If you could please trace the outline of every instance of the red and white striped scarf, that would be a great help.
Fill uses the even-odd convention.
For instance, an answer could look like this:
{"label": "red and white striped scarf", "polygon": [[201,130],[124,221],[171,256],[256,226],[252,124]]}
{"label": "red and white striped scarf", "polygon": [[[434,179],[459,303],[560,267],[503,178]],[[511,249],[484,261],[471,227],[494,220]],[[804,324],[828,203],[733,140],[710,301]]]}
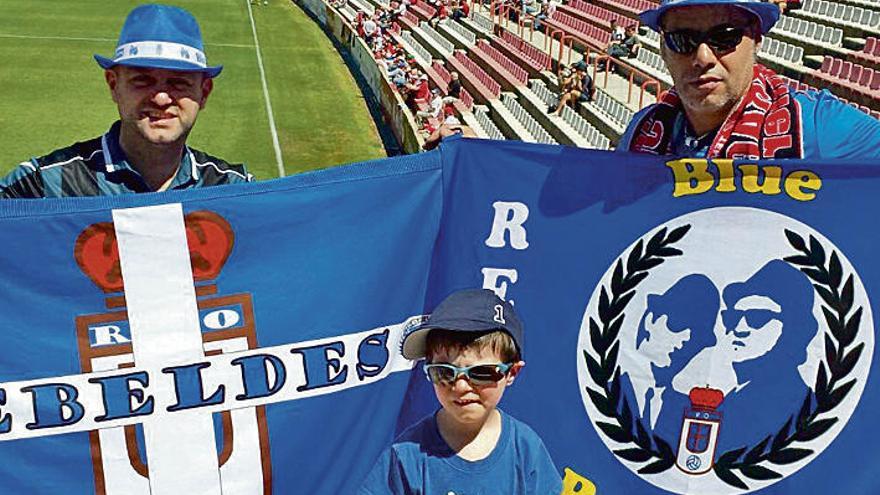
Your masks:
{"label": "red and white striped scarf", "polygon": [[[801,158],[803,154],[801,116],[800,107],[791,95],[784,79],[765,67],[755,64],[752,84],[735,110],[727,118],[720,128],[709,148],[707,158],[759,159],[780,158]],[[643,118],[630,146],[630,151],[655,154],[668,154],[670,150],[671,134],[676,117],[683,109],[680,98],[673,89],[661,96],[654,108]]]}

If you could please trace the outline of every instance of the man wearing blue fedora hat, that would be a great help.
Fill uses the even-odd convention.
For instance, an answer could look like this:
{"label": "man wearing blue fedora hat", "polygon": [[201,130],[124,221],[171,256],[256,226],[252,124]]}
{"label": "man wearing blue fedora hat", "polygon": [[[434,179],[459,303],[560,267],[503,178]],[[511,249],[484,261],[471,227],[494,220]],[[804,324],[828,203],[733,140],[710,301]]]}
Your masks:
{"label": "man wearing blue fedora hat", "polygon": [[641,13],[640,17],[647,26],[661,34],[660,52],[673,79],[674,88],[660,97],[657,102],[636,114],[620,141],[617,150],[692,157],[766,159],[774,158],[819,158],[880,157],[880,122],[842,102],[828,92],[797,92],[790,90],[784,79],[755,61],[762,38],[779,19],[779,9],[776,4],[757,0],[662,0],[658,7]]}
{"label": "man wearing blue fedora hat", "polygon": [[208,66],[199,26],[194,17],[182,8],[160,5],[141,5],[130,12],[122,28],[116,50],[112,58],[95,55],[96,62],[103,68],[112,99],[117,104],[120,119],[102,136],[55,151],[47,155],[24,162],[0,182],[0,197],[15,198],[93,196],[182,189],[251,181],[252,177],[242,165],[235,165],[186,146],[186,140],[213,88],[213,78],[220,74],[222,66]]}

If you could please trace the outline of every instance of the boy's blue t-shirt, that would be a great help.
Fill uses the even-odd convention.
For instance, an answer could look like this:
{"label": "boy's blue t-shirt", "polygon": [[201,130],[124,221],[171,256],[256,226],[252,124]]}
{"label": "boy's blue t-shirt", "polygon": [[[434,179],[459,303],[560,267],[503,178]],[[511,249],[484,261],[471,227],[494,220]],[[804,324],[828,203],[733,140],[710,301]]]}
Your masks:
{"label": "boy's blue t-shirt", "polygon": [[426,417],[402,433],[389,448],[385,450],[369,474],[359,492],[360,495],[498,495],[557,495],[563,490],[560,475],[540,437],[527,425],[499,410],[502,418],[501,434],[495,447],[489,456],[479,461],[468,461],[456,455],[440,435],[435,414]]}

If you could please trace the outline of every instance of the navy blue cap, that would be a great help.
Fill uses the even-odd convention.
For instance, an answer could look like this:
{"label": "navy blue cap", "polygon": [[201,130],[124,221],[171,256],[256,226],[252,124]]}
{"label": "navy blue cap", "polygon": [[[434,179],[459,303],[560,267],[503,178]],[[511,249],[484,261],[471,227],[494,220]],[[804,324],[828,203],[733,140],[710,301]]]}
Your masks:
{"label": "navy blue cap", "polygon": [[403,339],[402,348],[402,355],[411,360],[423,358],[426,354],[426,340],[429,330],[440,329],[461,332],[484,332],[494,330],[502,330],[510,334],[521,356],[523,352],[523,327],[511,304],[498,297],[493,290],[486,289],[465,289],[453,293],[440,303],[425,322],[406,333]]}
{"label": "navy blue cap", "polygon": [[762,35],[768,33],[778,20],[780,16],[779,7],[774,3],[761,0],[662,0],[658,7],[640,13],[639,17],[643,23],[657,32],[661,31],[660,24],[663,15],[671,8],[703,5],[708,6],[717,6],[730,5],[745,10],[759,18]]}
{"label": "navy blue cap", "polygon": [[146,68],[153,68],[192,72],[201,72],[212,79],[221,72],[222,66],[208,67],[200,29],[196,20],[191,13],[181,8],[172,6],[150,4],[136,7],[128,15],[120,33],[113,59],[94,54],[95,61],[105,70],[118,65]]}

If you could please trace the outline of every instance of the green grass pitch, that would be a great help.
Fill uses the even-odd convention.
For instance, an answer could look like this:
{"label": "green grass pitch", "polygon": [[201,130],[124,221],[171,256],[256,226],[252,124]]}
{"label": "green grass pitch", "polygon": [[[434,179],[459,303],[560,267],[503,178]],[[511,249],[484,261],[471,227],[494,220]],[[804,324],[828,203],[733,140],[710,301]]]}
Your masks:
{"label": "green grass pitch", "polygon": [[[118,116],[93,53],[111,57],[124,19],[129,10],[142,2],[123,0],[3,0],[0,4],[0,86],[0,174],[5,174],[23,160],[102,134]],[[385,153],[363,97],[338,52],[318,26],[289,0],[269,0],[269,6],[256,5],[252,8],[286,175],[327,166],[384,157]],[[210,65],[223,64],[224,70],[187,143],[232,162],[244,162],[259,180],[279,177],[246,0],[174,0],[174,4],[189,9],[200,22]]]}

